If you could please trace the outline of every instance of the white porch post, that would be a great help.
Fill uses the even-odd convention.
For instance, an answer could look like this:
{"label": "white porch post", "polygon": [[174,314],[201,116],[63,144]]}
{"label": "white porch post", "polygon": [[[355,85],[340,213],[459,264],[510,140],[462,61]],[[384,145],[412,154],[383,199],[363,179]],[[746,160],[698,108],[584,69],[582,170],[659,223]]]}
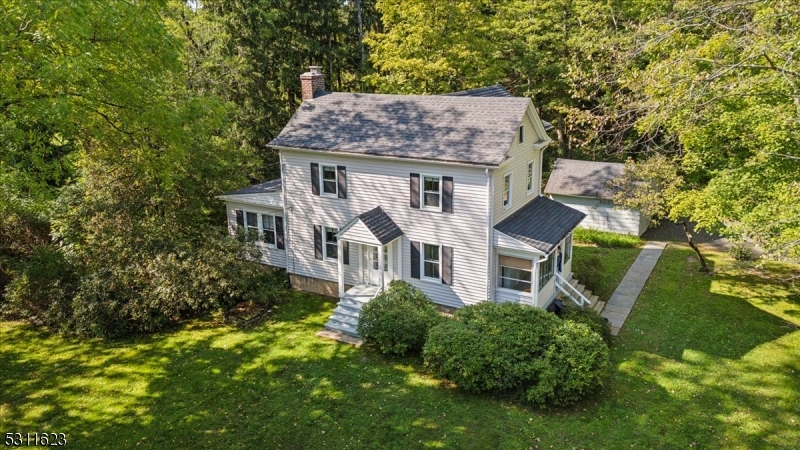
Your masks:
{"label": "white porch post", "polygon": [[532,262],[532,286],[531,293],[534,306],[539,306],[538,297],[539,288],[538,283],[538,275],[537,271],[538,259],[539,259],[538,255],[534,255]]}
{"label": "white porch post", "polygon": [[378,256],[379,264],[378,264],[380,276],[380,285],[382,289],[385,288],[384,281],[384,246],[379,244],[378,247]]}
{"label": "white porch post", "polygon": [[343,249],[343,242],[340,238],[337,241],[337,251],[338,259],[337,257],[338,275],[338,289],[339,297],[344,296],[344,284]]}

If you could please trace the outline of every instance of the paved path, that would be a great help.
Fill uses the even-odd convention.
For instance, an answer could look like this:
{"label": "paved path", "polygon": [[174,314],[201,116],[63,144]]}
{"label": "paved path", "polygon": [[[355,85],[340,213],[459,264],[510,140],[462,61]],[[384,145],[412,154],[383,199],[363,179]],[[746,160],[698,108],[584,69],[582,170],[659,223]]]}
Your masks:
{"label": "paved path", "polygon": [[617,335],[631,311],[639,295],[662,253],[667,242],[648,241],[608,301],[600,316],[607,318],[611,326],[612,334]]}

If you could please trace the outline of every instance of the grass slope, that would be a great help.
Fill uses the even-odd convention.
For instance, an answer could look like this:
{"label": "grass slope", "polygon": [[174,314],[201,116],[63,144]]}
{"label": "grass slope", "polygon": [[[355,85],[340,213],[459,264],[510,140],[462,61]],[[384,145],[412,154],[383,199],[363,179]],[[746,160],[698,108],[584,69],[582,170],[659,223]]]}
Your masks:
{"label": "grass slope", "polygon": [[[600,300],[607,301],[642,250],[638,248],[620,248],[616,249],[604,248],[579,244],[575,244],[573,248],[576,262],[583,259],[584,260],[592,256],[597,256],[601,262],[602,266],[602,273],[598,278],[597,283],[597,287],[593,290],[593,294],[598,296]],[[580,274],[576,272],[575,275],[578,280],[582,282]],[[576,264],[573,262],[573,271],[576,270]]]}
{"label": "grass slope", "polygon": [[[0,404],[0,428],[4,431],[66,433],[71,448],[398,448],[658,448],[791,448],[800,443],[800,294],[750,268],[734,265],[721,254],[708,255],[718,272],[711,277],[697,273],[689,248],[668,247],[612,351],[612,371],[606,388],[597,398],[569,410],[540,411],[499,398],[465,394],[429,378],[415,360],[386,360],[373,353],[315,337],[334,306],[333,300],[294,292],[265,325],[245,331],[198,321],[175,332],[118,342],[72,339],[49,335],[18,323],[2,322],[0,364],[3,370]],[[786,271],[788,266],[770,264],[772,271]]]}

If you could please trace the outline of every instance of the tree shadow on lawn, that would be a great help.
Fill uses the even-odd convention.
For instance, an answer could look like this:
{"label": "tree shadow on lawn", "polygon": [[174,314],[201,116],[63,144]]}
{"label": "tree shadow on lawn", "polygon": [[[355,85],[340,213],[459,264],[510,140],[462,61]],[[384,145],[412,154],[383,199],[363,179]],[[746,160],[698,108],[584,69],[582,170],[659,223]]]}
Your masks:
{"label": "tree shadow on lawn", "polygon": [[[796,408],[798,385],[787,370],[797,370],[798,333],[764,344],[738,362],[687,348],[677,361],[642,348],[647,343],[625,337],[613,351],[615,367],[603,394],[571,409],[541,411],[491,396],[467,394],[444,386],[424,373],[417,359],[385,359],[373,352],[317,338],[336,300],[302,294],[279,306],[264,326],[246,330],[197,324],[175,332],[121,342],[85,342],[36,337],[32,330],[14,330],[7,334],[15,344],[0,355],[15,370],[2,387],[16,391],[6,410],[11,424],[21,429],[45,429],[66,433],[77,448],[430,448],[523,448],[535,446],[561,448],[612,448],[634,444],[649,448],[685,448],[694,442],[703,447],[751,447],[768,442],[796,442],[798,428],[785,423]],[[53,358],[17,344],[24,341],[45,344],[62,364],[54,368]],[[781,346],[782,356],[765,365],[758,351]]]}

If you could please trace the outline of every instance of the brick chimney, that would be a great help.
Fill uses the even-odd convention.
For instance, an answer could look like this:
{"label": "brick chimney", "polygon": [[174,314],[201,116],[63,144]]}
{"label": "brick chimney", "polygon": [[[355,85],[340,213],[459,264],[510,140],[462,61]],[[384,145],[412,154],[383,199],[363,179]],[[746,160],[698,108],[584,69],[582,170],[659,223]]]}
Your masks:
{"label": "brick chimney", "polygon": [[324,75],[320,72],[321,66],[309,66],[310,71],[300,75],[302,100],[311,100],[317,92],[324,91]]}

